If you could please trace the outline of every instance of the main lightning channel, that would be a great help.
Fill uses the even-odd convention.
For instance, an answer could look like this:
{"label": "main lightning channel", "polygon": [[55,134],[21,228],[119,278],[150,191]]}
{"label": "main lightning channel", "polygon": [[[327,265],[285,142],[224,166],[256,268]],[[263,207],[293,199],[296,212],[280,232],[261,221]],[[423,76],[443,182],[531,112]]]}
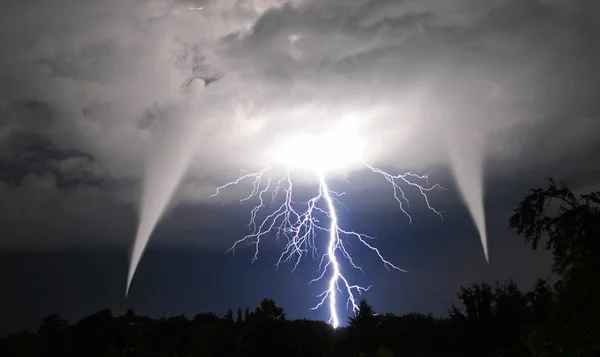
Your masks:
{"label": "main lightning channel", "polygon": [[330,227],[328,248],[327,253],[329,261],[333,268],[333,273],[329,281],[328,290],[327,294],[329,295],[329,304],[331,315],[331,323],[334,328],[339,327],[339,317],[337,313],[336,307],[338,280],[342,277],[341,274],[340,267],[335,254],[337,245],[339,240],[338,229],[338,223],[337,214],[333,202],[323,175],[319,173],[320,188],[325,198],[330,218]]}
{"label": "main lightning channel", "polygon": [[[255,198],[259,202],[251,211],[248,226],[250,233],[235,242],[228,251],[235,252],[235,248],[242,243],[254,245],[255,250],[252,262],[258,259],[260,241],[269,233],[274,233],[278,242],[282,236],[286,238],[286,244],[277,262],[277,268],[282,263],[294,263],[293,271],[297,268],[302,258],[309,254],[316,260],[319,255],[316,242],[317,232],[326,232],[328,236],[326,252],[321,255],[319,266],[320,275],[309,283],[320,281],[330,274],[326,290],[319,294],[320,301],[312,309],[317,309],[327,304],[330,316],[329,323],[335,328],[341,324],[337,309],[338,294],[345,293],[347,297],[346,309],[352,308],[355,313],[358,309],[356,295],[368,290],[370,286],[365,287],[351,284],[343,273],[339,258],[344,258],[349,267],[363,271],[361,267],[356,264],[346,248],[351,237],[376,254],[387,270],[407,271],[396,266],[384,258],[380,251],[369,243],[374,237],[341,228],[336,210],[336,204],[348,208],[339,201],[344,194],[330,190],[324,175],[320,170],[315,170],[319,184],[318,194],[298,208],[300,204],[293,199],[293,182],[288,170],[279,178],[264,178],[273,168],[269,166],[255,173],[242,170],[242,175],[236,180],[219,187],[211,197],[217,196],[223,189],[239,184],[243,181],[251,181],[253,189],[249,195],[241,199],[242,202]],[[411,219],[405,208],[411,206],[402,189],[400,183],[417,189],[424,198],[428,208],[441,217],[440,213],[430,206],[426,193],[434,189],[444,189],[438,185],[424,186],[414,181],[419,180],[427,182],[427,175],[418,175],[410,173],[399,175],[392,175],[382,170],[365,164],[373,172],[381,175],[392,185],[394,199],[399,203],[401,211]],[[329,226],[321,226],[318,215],[325,215],[329,221]],[[268,205],[273,208],[261,221],[260,212]],[[283,193],[283,202],[278,206],[274,206],[278,195]]]}
{"label": "main lightning channel", "polygon": [[[349,300],[352,304],[354,310],[358,309],[352,292],[352,288],[346,279],[341,273],[341,268],[336,256],[337,247],[343,243],[340,240],[337,214],[335,208],[328,186],[323,175],[318,172],[321,193],[325,199],[327,206],[327,211],[330,218],[329,238],[327,254],[328,265],[331,265],[333,272],[329,281],[328,290],[322,294],[323,299],[320,304],[322,305],[325,300],[329,298],[330,320],[331,325],[336,329],[339,325],[339,317],[337,311],[337,290],[339,290],[338,283],[341,279],[348,293]],[[370,288],[365,288],[358,286],[353,286],[359,293]],[[318,304],[315,308],[319,308]]]}

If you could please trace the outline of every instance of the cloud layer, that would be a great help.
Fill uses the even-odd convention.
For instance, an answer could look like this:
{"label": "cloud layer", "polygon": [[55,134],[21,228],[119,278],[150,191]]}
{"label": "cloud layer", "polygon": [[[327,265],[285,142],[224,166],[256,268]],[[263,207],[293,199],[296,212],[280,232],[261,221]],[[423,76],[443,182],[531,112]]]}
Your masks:
{"label": "cloud layer", "polygon": [[[265,151],[295,133],[319,133],[349,116],[360,118],[370,161],[381,166],[420,170],[449,163],[451,149],[457,142],[482,154],[487,174],[517,173],[529,167],[582,156],[593,158],[598,144],[600,75],[594,67],[600,62],[600,23],[593,15],[596,6],[584,1],[503,0],[482,2],[471,0],[394,1],[390,0],[268,1],[202,1],[203,11],[190,11],[188,1],[82,1],[59,0],[34,4],[10,3],[0,16],[6,30],[0,36],[6,55],[1,59],[0,162],[3,197],[39,200],[33,191],[70,198],[102,191],[128,202],[138,200],[141,181],[147,169],[147,160],[169,145],[169,133],[183,125],[195,135],[195,151],[181,193],[190,200],[204,201],[216,186],[240,168],[255,168],[264,164]],[[4,203],[6,217],[10,217],[10,204]]]}

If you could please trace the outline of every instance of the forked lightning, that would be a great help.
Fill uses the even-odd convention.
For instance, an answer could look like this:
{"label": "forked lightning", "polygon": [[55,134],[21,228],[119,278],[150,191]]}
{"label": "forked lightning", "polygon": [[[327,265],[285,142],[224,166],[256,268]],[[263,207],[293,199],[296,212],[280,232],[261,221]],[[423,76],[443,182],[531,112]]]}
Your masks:
{"label": "forked lightning", "polygon": [[[293,263],[295,271],[304,256],[310,254],[314,259],[320,258],[319,269],[320,275],[309,283],[328,279],[327,289],[318,295],[319,301],[312,309],[316,309],[328,304],[330,317],[329,322],[334,328],[340,326],[340,317],[338,311],[338,297],[343,294],[346,298],[346,309],[351,307],[355,312],[358,308],[356,296],[371,288],[351,284],[342,272],[341,258],[352,268],[362,270],[354,261],[347,248],[352,240],[361,244],[377,256],[388,270],[405,271],[384,258],[380,251],[370,243],[373,237],[342,228],[339,222],[336,207],[341,206],[347,209],[340,200],[344,193],[337,193],[328,187],[323,167],[313,168],[319,184],[318,193],[307,202],[301,203],[294,200],[293,183],[289,168],[281,177],[268,177],[272,172],[272,165],[254,173],[243,171],[241,177],[218,188],[212,197],[217,196],[223,189],[247,181],[252,182],[252,192],[240,201],[255,199],[259,202],[251,211],[248,225],[250,233],[233,244],[229,251],[233,251],[241,242],[256,246],[252,262],[258,258],[261,240],[272,234],[277,240],[285,238],[285,246],[277,262],[277,267],[282,263]],[[410,205],[402,187],[412,187],[422,195],[429,209],[442,217],[429,203],[427,192],[437,189],[444,189],[439,185],[428,185],[427,175],[418,175],[410,173],[399,175],[393,175],[372,166],[364,165],[371,171],[381,175],[392,185],[394,198],[398,202],[402,212],[412,219],[406,209]],[[327,236],[326,252],[319,254],[317,239],[320,235]],[[271,207],[264,218],[260,218],[267,207]],[[321,224],[322,217],[329,221],[327,225]]]}

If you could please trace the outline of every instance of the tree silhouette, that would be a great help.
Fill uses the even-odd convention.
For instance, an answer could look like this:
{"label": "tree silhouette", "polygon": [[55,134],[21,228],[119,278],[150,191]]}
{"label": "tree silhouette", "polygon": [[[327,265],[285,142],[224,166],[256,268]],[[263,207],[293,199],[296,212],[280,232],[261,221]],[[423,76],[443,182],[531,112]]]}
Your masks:
{"label": "tree silhouette", "polygon": [[451,318],[454,322],[454,328],[461,332],[461,342],[463,342],[461,349],[466,355],[482,355],[489,350],[490,336],[489,330],[493,324],[492,318],[493,306],[493,294],[491,286],[485,282],[481,283],[475,283],[468,287],[461,286],[460,291],[457,295],[459,299],[464,307],[464,312],[453,304],[450,314]]}
{"label": "tree silhouette", "polygon": [[348,319],[348,323],[351,327],[374,326],[377,324],[378,319],[374,309],[364,298],[360,300],[358,306],[358,310],[354,311],[354,315]]}
{"label": "tree silhouette", "polygon": [[229,308],[226,315],[225,316],[225,320],[229,322],[234,322],[233,314],[233,310],[230,308]]}
{"label": "tree silhouette", "polygon": [[68,322],[66,319],[62,319],[59,314],[52,314],[43,318],[42,322],[38,331],[42,335],[48,334],[55,333],[63,329],[68,326]]}
{"label": "tree silhouette", "polygon": [[237,314],[236,321],[237,323],[241,323],[243,320],[243,313],[241,308],[238,308],[237,310]]}
{"label": "tree silhouette", "polygon": [[[548,188],[533,189],[514,211],[509,223],[535,250],[543,238],[547,236],[546,249],[551,250],[554,258],[552,270],[560,276],[560,280],[556,283],[556,302],[553,307],[547,303],[544,308],[550,312],[546,323],[535,328],[530,342],[535,354],[542,356],[583,356],[600,355],[600,293],[600,285],[597,278],[600,272],[600,192],[585,194],[578,197],[563,183],[557,185],[554,180],[550,178]],[[547,293],[540,291],[542,296]]]}
{"label": "tree silhouette", "polygon": [[[598,269],[598,255],[600,247],[600,240],[598,236],[600,232],[600,191],[576,197],[564,183],[557,185],[553,179],[549,179],[549,187],[545,189],[538,188],[531,190],[524,200],[518,205],[509,221],[510,227],[515,228],[518,234],[523,236],[533,249],[537,249],[543,236],[547,235],[546,249],[552,250],[554,257],[553,271],[563,277],[567,276],[571,268],[577,268],[581,266],[591,266]],[[554,215],[548,214],[555,211]]]}
{"label": "tree silhouette", "polygon": [[368,355],[372,355],[376,353],[376,350],[380,343],[380,336],[377,330],[377,326],[379,321],[379,316],[377,316],[373,307],[364,298],[359,301],[358,307],[353,316],[348,319],[348,323],[350,331],[349,336],[351,340],[350,345],[353,350],[357,351],[359,355],[363,354]]}
{"label": "tree silhouette", "polygon": [[68,347],[68,336],[67,332],[68,322],[66,319],[62,319],[59,314],[51,314],[43,319],[38,332],[41,337],[41,341],[40,348],[42,353],[49,355],[59,355],[64,354]]}
{"label": "tree silhouette", "polygon": [[212,313],[201,313],[197,314],[194,316],[193,323],[199,326],[211,326],[216,324],[219,320],[218,316],[214,313],[210,312]]}
{"label": "tree silhouette", "polygon": [[525,342],[527,332],[525,328],[529,317],[530,309],[526,295],[521,292],[514,281],[510,280],[502,284],[496,283],[495,289],[486,283],[475,283],[468,287],[462,287],[458,295],[465,312],[454,304],[450,311],[450,315],[453,328],[457,333],[460,354],[467,355],[516,356],[528,356],[528,348]]}
{"label": "tree silhouette", "polygon": [[260,306],[256,308],[255,315],[260,318],[264,318],[272,320],[285,320],[285,314],[283,308],[277,306],[275,301],[271,299],[266,298],[261,301]]}

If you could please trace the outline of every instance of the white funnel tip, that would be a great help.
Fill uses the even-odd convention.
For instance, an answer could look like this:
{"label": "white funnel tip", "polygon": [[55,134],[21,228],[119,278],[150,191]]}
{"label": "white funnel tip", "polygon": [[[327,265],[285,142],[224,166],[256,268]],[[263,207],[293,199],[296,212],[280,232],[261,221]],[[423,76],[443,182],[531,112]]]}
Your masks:
{"label": "white funnel tip", "polygon": [[128,273],[128,277],[126,286],[125,297],[127,298],[130,287],[137,267],[137,263],[138,263],[140,258],[136,259],[135,254],[132,258],[129,269]]}
{"label": "white funnel tip", "polygon": [[128,296],[128,294],[131,282],[131,279],[128,278],[127,285],[126,284],[125,298],[129,297]]}
{"label": "white funnel tip", "polygon": [[[482,235],[481,228],[480,230],[480,237],[484,254],[486,262],[489,263],[489,252],[488,247],[487,236],[484,231]],[[485,230],[485,228],[482,229]]]}
{"label": "white funnel tip", "polygon": [[127,284],[125,294],[125,298],[129,297],[128,296],[128,292],[130,287],[130,281],[128,281]]}

